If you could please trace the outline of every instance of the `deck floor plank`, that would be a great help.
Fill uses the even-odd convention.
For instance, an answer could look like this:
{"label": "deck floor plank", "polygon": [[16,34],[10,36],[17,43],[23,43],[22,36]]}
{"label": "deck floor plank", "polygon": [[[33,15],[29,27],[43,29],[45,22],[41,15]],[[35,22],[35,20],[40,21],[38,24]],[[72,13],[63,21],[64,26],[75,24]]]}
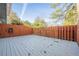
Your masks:
{"label": "deck floor plank", "polygon": [[76,42],[69,41],[63,40],[52,38],[45,37],[41,36],[33,35],[28,35],[24,36],[13,37],[7,38],[0,38],[0,56],[58,56],[56,55],[61,56],[59,55],[64,56],[62,55],[66,56],[69,55],[67,56],[72,56],[70,55],[75,56],[73,55],[78,56],[79,56],[79,48]]}

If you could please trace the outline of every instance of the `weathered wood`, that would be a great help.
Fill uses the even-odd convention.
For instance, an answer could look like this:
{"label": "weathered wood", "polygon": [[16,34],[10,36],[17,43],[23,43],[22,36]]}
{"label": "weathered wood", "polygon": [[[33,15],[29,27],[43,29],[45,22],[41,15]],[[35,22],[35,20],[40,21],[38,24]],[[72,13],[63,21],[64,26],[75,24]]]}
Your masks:
{"label": "weathered wood", "polygon": [[[0,37],[10,37],[23,35],[32,34],[33,30],[32,32],[32,28],[24,26],[25,25],[17,25],[5,24],[0,24]],[[11,28],[11,32],[10,30]]]}
{"label": "weathered wood", "polygon": [[62,55],[67,56],[71,55],[75,56],[73,55],[77,56],[78,55],[79,57],[79,48],[77,44],[76,43],[76,42],[69,41],[65,40],[61,40],[53,38],[44,37],[44,36],[31,35],[27,35],[25,36],[12,37],[8,38],[0,38],[0,56],[52,56],[59,55],[57,56]]}
{"label": "weathered wood", "polygon": [[[77,41],[77,36],[76,38],[77,34],[77,30],[76,32],[77,28],[77,26],[75,25],[70,25],[68,26],[54,26],[42,29],[40,29],[40,31],[37,29],[33,30],[33,34],[34,33],[38,35],[46,36],[56,38],[67,40],[72,41]],[[39,35],[39,33],[40,33],[40,34]]]}

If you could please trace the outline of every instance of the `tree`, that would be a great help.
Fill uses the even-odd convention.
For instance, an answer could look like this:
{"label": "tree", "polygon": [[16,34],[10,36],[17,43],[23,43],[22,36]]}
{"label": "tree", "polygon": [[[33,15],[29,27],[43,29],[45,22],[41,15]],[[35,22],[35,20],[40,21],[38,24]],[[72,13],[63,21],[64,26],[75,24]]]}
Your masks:
{"label": "tree", "polygon": [[70,10],[68,10],[65,16],[64,25],[75,25],[77,22],[77,9],[75,3]]}
{"label": "tree", "polygon": [[51,13],[51,18],[54,19],[58,19],[59,17],[60,15],[61,17],[62,12],[61,8],[59,8],[57,7],[61,4],[59,3],[55,3],[51,4],[51,9],[52,7],[55,11]]}
{"label": "tree", "polygon": [[8,19],[8,23],[11,24],[17,24],[18,25],[23,23],[21,21],[20,18],[16,15],[17,14],[12,11],[9,15],[7,19]]}
{"label": "tree", "polygon": [[46,26],[46,22],[44,21],[45,20],[39,17],[37,17],[32,25],[33,28],[45,28]]}
{"label": "tree", "polygon": [[[54,12],[51,13],[51,18],[54,19],[54,18],[59,20],[60,18],[64,17],[65,14],[73,4],[71,2],[70,4],[66,3],[53,3],[55,4],[51,4],[51,6],[53,9],[54,9]],[[53,7],[52,6],[54,6],[56,7]],[[63,6],[61,7],[58,6]]]}
{"label": "tree", "polygon": [[31,25],[31,23],[30,22],[26,20],[26,21],[23,22],[26,24]]}
{"label": "tree", "polygon": [[76,7],[77,5],[77,23],[79,26],[79,3],[77,3]]}
{"label": "tree", "polygon": [[[75,24],[76,22],[76,18],[77,14],[74,12],[76,11],[75,7],[76,9],[75,4],[71,3],[70,4],[66,3],[62,4],[54,4],[50,5],[54,7],[51,7],[56,11],[52,12],[51,17],[53,19],[57,19],[56,22],[60,21],[58,20],[63,20],[64,18],[64,23],[62,24],[66,25]],[[57,6],[62,5],[62,8],[61,8]],[[72,9],[72,7],[73,7],[73,8]]]}
{"label": "tree", "polygon": [[23,24],[19,19],[17,20],[11,20],[11,24],[22,25]]}
{"label": "tree", "polygon": [[52,13],[51,16],[52,19],[58,19],[60,15],[61,17],[62,13],[61,9],[57,8],[55,11],[55,12]]}
{"label": "tree", "polygon": [[27,21],[23,21],[23,25],[30,27],[31,27],[31,23],[30,22],[26,20]]}
{"label": "tree", "polygon": [[49,5],[51,5],[51,8],[55,8],[61,3],[54,3]]}

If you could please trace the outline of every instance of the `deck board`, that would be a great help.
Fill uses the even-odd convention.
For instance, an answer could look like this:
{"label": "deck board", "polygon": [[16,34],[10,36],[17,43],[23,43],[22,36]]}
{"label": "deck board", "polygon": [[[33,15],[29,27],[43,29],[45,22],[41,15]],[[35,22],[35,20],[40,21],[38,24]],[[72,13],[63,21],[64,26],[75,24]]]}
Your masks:
{"label": "deck board", "polygon": [[76,42],[69,41],[63,40],[52,38],[45,37],[41,36],[33,35],[27,35],[25,36],[21,36],[6,38],[0,38],[0,56],[58,56],[56,55],[60,56],[64,56],[62,55],[67,56],[69,56],[74,55],[72,56],[76,55],[74,56],[79,56],[79,48]]}

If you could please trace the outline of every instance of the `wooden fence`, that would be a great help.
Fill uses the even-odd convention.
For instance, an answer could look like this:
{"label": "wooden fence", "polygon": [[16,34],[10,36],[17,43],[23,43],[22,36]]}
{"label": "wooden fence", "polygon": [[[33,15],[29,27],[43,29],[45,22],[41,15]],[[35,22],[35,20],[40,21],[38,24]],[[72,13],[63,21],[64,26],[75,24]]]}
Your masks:
{"label": "wooden fence", "polygon": [[4,24],[0,24],[0,37],[7,37],[14,36],[25,35],[32,34],[33,31],[31,30],[33,29],[22,25],[14,25]]}
{"label": "wooden fence", "polygon": [[77,26],[75,25],[71,25],[73,26],[56,26],[45,28],[38,29],[34,28],[33,31],[34,34],[39,35],[50,37],[61,39],[73,41],[77,41]]}
{"label": "wooden fence", "polygon": [[[74,25],[70,26],[55,26],[46,28],[42,28],[36,29],[38,28],[32,28],[21,25],[14,25],[4,24],[0,24],[0,37],[7,37],[16,36],[25,35],[34,34],[44,36],[56,38],[61,39],[73,41],[77,41],[79,44],[79,35],[78,37],[79,33],[79,26]],[[77,29],[78,27],[78,31]]]}

